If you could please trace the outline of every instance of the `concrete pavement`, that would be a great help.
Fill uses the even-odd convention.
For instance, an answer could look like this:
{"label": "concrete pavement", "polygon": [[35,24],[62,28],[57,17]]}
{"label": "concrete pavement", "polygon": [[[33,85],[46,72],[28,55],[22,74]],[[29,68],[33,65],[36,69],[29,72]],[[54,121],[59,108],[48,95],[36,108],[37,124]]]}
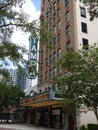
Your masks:
{"label": "concrete pavement", "polygon": [[[36,126],[24,124],[0,124],[0,130],[55,130],[55,129],[48,128]],[[56,130],[61,130],[62,129],[58,129]],[[5,128],[7,129],[2,129]]]}

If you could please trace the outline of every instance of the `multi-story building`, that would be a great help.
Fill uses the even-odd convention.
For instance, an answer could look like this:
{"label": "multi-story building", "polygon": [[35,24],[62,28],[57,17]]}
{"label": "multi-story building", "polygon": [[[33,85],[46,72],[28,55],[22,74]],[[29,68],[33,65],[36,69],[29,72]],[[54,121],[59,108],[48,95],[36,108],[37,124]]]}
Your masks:
{"label": "multi-story building", "polygon": [[[49,81],[53,76],[62,74],[62,70],[56,66],[57,63],[62,55],[68,51],[69,51],[70,47],[73,47],[76,52],[80,49],[85,48],[83,49],[88,49],[89,45],[93,45],[91,44],[96,43],[98,44],[98,37],[94,34],[98,34],[98,30],[97,25],[98,25],[98,21],[96,18],[94,21],[90,22],[89,17],[90,19],[87,8],[82,4],[82,0],[42,0],[41,3],[41,19],[45,22],[47,23],[49,31],[53,33],[53,37],[54,38],[50,39],[49,43],[52,47],[52,49],[48,49],[47,46],[40,43],[39,49],[40,53],[39,58],[38,82],[38,92],[39,94],[34,97],[21,101],[21,105],[28,106],[32,106],[32,113],[33,117],[29,117],[28,122],[30,122],[30,118],[33,118],[35,115],[35,119],[33,119],[33,123],[38,124],[40,120],[41,125],[46,125],[50,127],[60,128],[63,127],[67,130],[70,129],[70,130],[79,129],[79,121],[78,117],[74,118],[63,111],[63,108],[58,105],[58,102],[54,102],[58,100],[59,100],[58,96],[51,91]],[[28,114],[30,114],[30,111],[28,111]]]}
{"label": "multi-story building", "polygon": [[[49,44],[53,47],[52,48],[51,50],[47,48],[47,45],[45,46],[42,45],[42,43],[40,43],[40,47],[39,70],[38,91],[41,92],[42,92],[48,89],[49,85],[49,81],[52,77],[56,75],[59,75],[63,72],[60,70],[61,69],[56,67],[56,64],[61,56],[68,51],[70,47],[73,47],[75,51],[77,51],[83,48],[86,49],[84,48],[88,49],[89,45],[94,45],[92,44],[96,43],[98,47],[98,38],[96,34],[98,34],[98,30],[97,26],[98,24],[98,20],[96,19],[93,20],[95,21],[90,21],[90,17],[88,13],[87,7],[84,6],[82,2],[82,0],[42,0],[41,7],[41,16],[43,21],[47,23],[48,27],[48,29],[54,34],[53,39],[51,39]],[[85,116],[82,115],[81,121],[83,125],[84,116],[85,117],[88,115]],[[94,120],[88,122],[94,122],[95,119],[94,119],[93,113],[92,116]]]}
{"label": "multi-story building", "polygon": [[16,77],[17,75],[16,80],[16,85],[17,85],[23,90],[27,88],[27,79],[26,68],[23,68],[23,72],[22,73],[24,74],[21,74],[17,69],[16,72]]}
{"label": "multi-story building", "polygon": [[14,85],[16,85],[17,79],[17,72],[15,68],[13,67],[14,68],[11,67],[10,69],[10,65],[8,69],[8,70],[10,74],[11,79],[11,83]]}
{"label": "multi-story building", "polygon": [[[6,66],[1,68],[1,69],[5,68],[4,69],[8,70],[9,74],[10,72],[11,82],[10,80],[11,84],[19,86],[22,90],[26,90],[24,89],[31,87],[32,85],[31,79],[28,78],[26,73],[27,69],[25,68],[23,68],[23,74],[24,72],[23,76],[22,73],[21,75],[16,66],[10,65],[8,66],[7,64]],[[2,64],[2,66],[3,66],[3,65]]]}
{"label": "multi-story building", "polygon": [[38,87],[39,91],[44,91],[49,85],[46,84],[46,81],[53,76],[57,74],[60,74],[61,72],[59,68],[56,68],[56,64],[61,56],[62,55],[69,50],[70,47],[73,47],[76,51],[82,48],[84,48],[88,46],[94,44],[92,43],[97,43],[98,45],[98,38],[96,34],[98,33],[98,27],[97,29],[98,21],[98,20],[95,19],[95,20],[91,22],[89,19],[90,18],[88,13],[87,7],[86,7],[82,4],[81,0],[42,0],[41,7],[41,16],[44,21],[48,24],[48,29],[53,32],[53,39],[51,39],[49,44],[53,47],[53,49],[49,50],[47,47],[40,43],[40,47],[39,72],[39,83]]}

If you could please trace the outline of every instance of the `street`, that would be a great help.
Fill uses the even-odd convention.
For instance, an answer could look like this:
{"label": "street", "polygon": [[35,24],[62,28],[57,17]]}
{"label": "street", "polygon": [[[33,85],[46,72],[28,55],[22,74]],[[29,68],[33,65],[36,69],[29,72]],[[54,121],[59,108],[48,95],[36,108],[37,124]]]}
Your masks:
{"label": "street", "polygon": [[[24,124],[0,124],[0,130],[55,130],[51,128],[42,127],[30,125]],[[60,130],[62,129],[57,129]]]}

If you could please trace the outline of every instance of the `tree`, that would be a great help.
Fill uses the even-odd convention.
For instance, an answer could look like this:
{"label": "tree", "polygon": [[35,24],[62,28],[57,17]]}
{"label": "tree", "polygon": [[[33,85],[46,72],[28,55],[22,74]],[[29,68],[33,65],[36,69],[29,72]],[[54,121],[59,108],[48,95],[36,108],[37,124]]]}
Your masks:
{"label": "tree", "polygon": [[[88,110],[92,110],[94,113],[96,117],[98,123],[98,48],[92,47],[90,47],[89,50],[85,49],[78,52],[73,52],[75,51],[71,50],[64,55],[61,59],[59,64],[63,70],[64,74],[62,74],[63,76],[55,78],[55,80],[53,80],[53,86],[57,86],[62,90],[61,93],[62,97],[66,100],[64,101],[73,101],[74,104],[75,102],[75,108],[81,108],[80,111],[81,109],[85,110],[85,108],[88,108]],[[66,109],[68,108],[66,105]]]}
{"label": "tree", "polygon": [[[25,48],[15,44],[11,42],[11,38],[14,29],[19,29],[26,33],[28,33],[34,38],[38,38],[38,39],[43,41],[43,45],[45,41],[47,42],[49,38],[49,33],[48,33],[46,25],[42,19],[43,18],[29,22],[28,18],[30,17],[22,11],[18,12],[19,11],[15,10],[16,7],[21,8],[25,0],[0,0],[0,61],[5,61],[5,57],[9,59],[19,66],[19,71],[20,71],[22,75],[23,73],[22,69],[18,63],[21,61],[27,68],[27,69],[31,71],[31,67],[29,63],[31,62],[27,61],[23,58],[23,54],[27,53],[26,49]],[[7,70],[3,69],[0,65],[0,103],[1,109],[3,106],[8,107],[9,105],[18,106],[15,104],[19,103],[19,98],[23,96],[24,95],[22,91],[21,93],[21,90],[15,86],[11,85],[10,80],[10,76]],[[30,73],[35,76],[34,73],[35,72]],[[40,21],[41,23],[41,29],[40,26]],[[40,39],[39,37],[40,34]],[[22,92],[22,96],[21,94]]]}
{"label": "tree", "polygon": [[23,54],[27,52],[25,48],[18,45],[12,43],[10,38],[11,38],[13,31],[13,30],[18,29],[20,29],[25,32],[31,33],[32,36],[36,37],[38,35],[39,29],[39,25],[37,23],[40,21],[38,20],[37,20],[29,22],[28,17],[30,17],[25,14],[25,13],[21,11],[22,12],[17,12],[15,9],[15,7],[17,7],[21,8],[23,4],[26,1],[22,0],[1,0],[0,3],[0,60],[5,60],[5,57],[9,58],[11,60],[17,64],[18,64],[19,61],[23,62],[21,63],[26,63],[26,60],[23,59]]}
{"label": "tree", "polygon": [[85,3],[83,4],[88,7],[88,11],[90,15],[90,19],[91,21],[95,19],[93,18],[97,18],[98,16],[98,0],[84,0],[81,2]]}
{"label": "tree", "polygon": [[23,30],[25,32],[31,32],[33,36],[37,35],[38,30],[39,30],[37,22],[37,20],[29,22],[27,21],[29,21],[28,18],[29,18],[25,13],[21,11],[22,12],[18,12],[13,8],[17,7],[21,8],[23,3],[26,1],[23,0],[1,0],[0,3],[0,38],[3,42],[4,41],[8,40],[11,36],[12,32],[13,34],[13,29],[16,28]]}
{"label": "tree", "polygon": [[4,112],[8,112],[11,110],[8,108],[13,108],[11,109],[18,107],[19,106],[19,102],[20,98],[21,96],[21,98],[25,96],[24,92],[17,86],[11,85],[12,84],[7,85],[6,83],[1,83],[0,86],[0,112],[6,111]]}
{"label": "tree", "polygon": [[[47,36],[49,36],[46,27],[47,26],[43,23],[41,23],[41,29],[40,26],[39,22],[43,20],[41,19],[43,18],[29,22],[29,16],[23,12],[22,11],[18,12],[19,11],[15,10],[16,7],[21,8],[25,0],[1,0],[0,3],[0,60],[5,60],[5,56],[16,63],[18,63],[20,60],[23,63],[27,64],[27,61],[23,59],[23,54],[28,52],[26,50],[24,47],[21,47],[18,45],[11,43],[11,41],[10,39],[13,33],[13,30],[16,29],[20,29],[25,32],[28,33],[30,33],[31,36],[35,38],[39,38],[39,34],[40,36],[40,41],[42,38],[43,42],[43,43],[49,39]],[[22,53],[19,53],[20,52]]]}

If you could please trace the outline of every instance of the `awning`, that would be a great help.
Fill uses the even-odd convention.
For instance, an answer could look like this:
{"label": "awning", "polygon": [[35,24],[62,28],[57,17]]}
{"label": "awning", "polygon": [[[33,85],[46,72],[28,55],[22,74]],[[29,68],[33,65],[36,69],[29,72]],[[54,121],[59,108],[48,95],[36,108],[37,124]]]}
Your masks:
{"label": "awning", "polygon": [[33,107],[37,107],[50,106],[54,105],[59,104],[59,101],[57,100],[48,100],[46,101],[39,102],[28,104],[27,106]]}
{"label": "awning", "polygon": [[54,105],[59,104],[59,102],[63,99],[60,97],[59,96],[58,92],[54,92],[51,90],[52,91],[48,91],[44,93],[34,95],[34,96],[26,98],[20,100],[20,106],[26,106],[35,107],[50,106]]}

